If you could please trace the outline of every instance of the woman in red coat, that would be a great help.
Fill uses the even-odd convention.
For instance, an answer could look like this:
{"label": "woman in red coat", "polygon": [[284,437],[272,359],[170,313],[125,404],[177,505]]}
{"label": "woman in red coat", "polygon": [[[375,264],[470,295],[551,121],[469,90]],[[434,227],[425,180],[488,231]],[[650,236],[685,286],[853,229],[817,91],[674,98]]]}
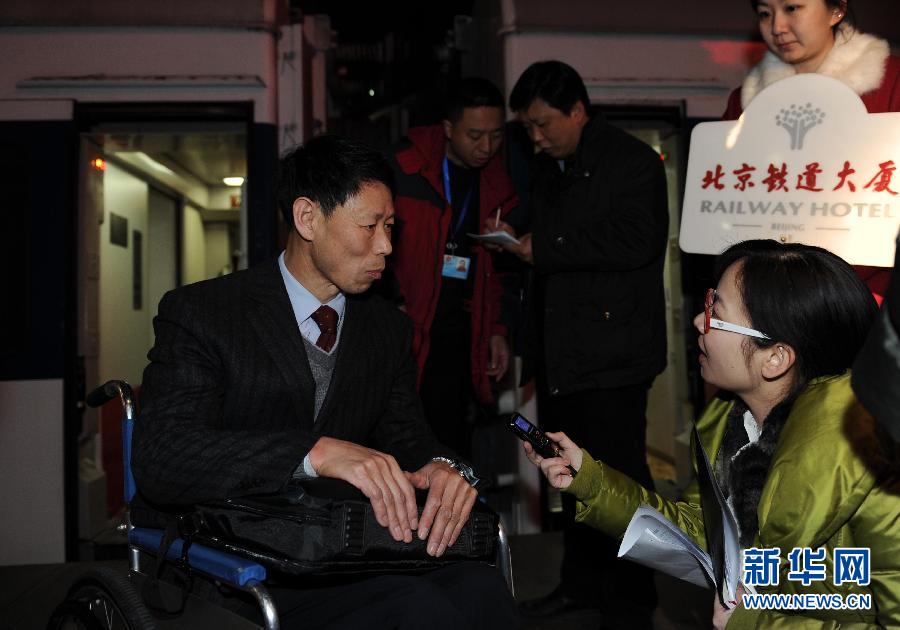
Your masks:
{"label": "woman in red coat", "polygon": [[[890,46],[885,40],[856,31],[848,17],[850,0],[750,0],[757,13],[760,32],[769,49],[760,63],[749,72],[741,87],[731,93],[724,116],[726,120],[736,119],[759,92],[776,81],[806,72],[817,72],[844,82],[859,95],[870,113],[900,112],[900,58],[891,55]],[[890,270],[885,268],[856,266],[856,272],[866,283],[880,304],[890,281]]]}

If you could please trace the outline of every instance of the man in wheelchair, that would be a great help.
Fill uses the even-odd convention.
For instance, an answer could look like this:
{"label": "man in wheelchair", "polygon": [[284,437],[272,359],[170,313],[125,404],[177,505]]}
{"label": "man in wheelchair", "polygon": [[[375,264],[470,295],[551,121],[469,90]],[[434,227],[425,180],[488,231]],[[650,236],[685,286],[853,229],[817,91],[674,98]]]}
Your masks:
{"label": "man in wheelchair", "polygon": [[[411,356],[412,330],[408,317],[368,290],[381,275],[391,248],[393,182],[389,165],[381,155],[362,144],[323,135],[288,153],[280,162],[277,199],[289,230],[286,249],[279,257],[248,270],[176,289],[163,297],[154,324],[156,338],[143,379],[142,411],[134,430],[132,463],[141,501],[153,506],[184,506],[254,494],[279,492],[290,480],[321,476],[346,480],[368,497],[378,522],[397,541],[427,540],[427,554],[438,558],[455,543],[477,497],[468,468],[435,440],[423,417],[416,391],[416,369]],[[457,563],[419,575],[382,575],[310,588],[273,589],[283,627],[450,628],[504,628],[519,625],[515,605],[498,571],[479,563]],[[427,490],[427,501],[419,518],[414,490]]]}

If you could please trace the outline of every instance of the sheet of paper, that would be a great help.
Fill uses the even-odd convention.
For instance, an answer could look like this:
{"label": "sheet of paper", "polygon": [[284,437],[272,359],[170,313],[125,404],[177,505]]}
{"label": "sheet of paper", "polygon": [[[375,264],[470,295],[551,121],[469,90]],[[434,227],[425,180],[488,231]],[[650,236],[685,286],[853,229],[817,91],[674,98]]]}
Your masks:
{"label": "sheet of paper", "polygon": [[468,233],[468,236],[480,241],[497,245],[515,245],[521,243],[518,239],[512,236],[508,233],[504,231],[497,231],[484,234],[478,234]]}
{"label": "sheet of paper", "polygon": [[619,549],[618,555],[702,587],[714,588],[712,565],[709,556],[683,532],[656,510],[644,504],[636,510],[626,531]]}

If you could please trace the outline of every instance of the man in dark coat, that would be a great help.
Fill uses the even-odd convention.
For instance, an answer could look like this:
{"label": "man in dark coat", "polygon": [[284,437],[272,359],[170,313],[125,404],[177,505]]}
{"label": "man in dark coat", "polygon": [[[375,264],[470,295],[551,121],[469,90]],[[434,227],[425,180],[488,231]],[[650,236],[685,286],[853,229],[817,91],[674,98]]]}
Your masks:
{"label": "man in dark coat", "polygon": [[[531,192],[532,231],[519,237],[522,244],[509,248],[535,269],[526,307],[531,341],[524,351],[524,379],[537,374],[542,427],[567,433],[601,460],[652,489],[652,480],[646,461],[646,408],[649,386],[666,364],[665,306],[662,277],[668,229],[667,189],[663,162],[650,147],[589,112],[588,94],[576,70],[559,61],[534,63],[521,75],[509,100],[540,153],[535,159]],[[617,558],[618,541],[574,522],[574,503],[565,497],[564,553],[560,586],[548,596],[522,606],[527,615],[542,616],[586,606],[603,608],[607,627],[648,628],[655,601],[652,572]]]}
{"label": "man in dark coat", "polygon": [[[280,164],[278,201],[291,233],[282,256],[249,270],[176,289],[163,297],[154,323],[156,339],[143,380],[143,410],[134,432],[133,468],[141,498],[157,505],[182,505],[258,493],[278,492],[290,479],[321,476],[343,479],[360,489],[370,500],[378,521],[397,541],[428,540],[428,553],[438,557],[456,540],[477,496],[451,452],[437,442],[424,421],[415,389],[416,370],[410,352],[412,334],[408,319],[388,302],[364,292],[380,277],[391,249],[391,230],[394,219],[391,168],[380,154],[361,144],[324,135],[289,153]],[[500,611],[488,625],[509,622],[512,601],[496,571],[473,565],[461,565],[419,577],[383,576],[330,587],[290,593],[282,599],[282,627],[419,627],[424,617],[430,626],[453,628],[479,623]],[[413,488],[428,489],[427,505],[419,519]],[[488,601],[472,588],[490,592]],[[491,601],[488,613],[478,604]]]}

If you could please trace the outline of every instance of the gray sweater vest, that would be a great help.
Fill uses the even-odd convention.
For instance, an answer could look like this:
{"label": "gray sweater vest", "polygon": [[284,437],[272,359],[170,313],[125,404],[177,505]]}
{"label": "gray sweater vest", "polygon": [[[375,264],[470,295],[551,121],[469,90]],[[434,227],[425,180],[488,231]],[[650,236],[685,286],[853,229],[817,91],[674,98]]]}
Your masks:
{"label": "gray sweater vest", "polygon": [[335,347],[329,355],[323,351],[304,337],[303,340],[311,371],[316,385],[314,405],[314,418],[317,418],[328,391],[336,361],[337,352]]}

